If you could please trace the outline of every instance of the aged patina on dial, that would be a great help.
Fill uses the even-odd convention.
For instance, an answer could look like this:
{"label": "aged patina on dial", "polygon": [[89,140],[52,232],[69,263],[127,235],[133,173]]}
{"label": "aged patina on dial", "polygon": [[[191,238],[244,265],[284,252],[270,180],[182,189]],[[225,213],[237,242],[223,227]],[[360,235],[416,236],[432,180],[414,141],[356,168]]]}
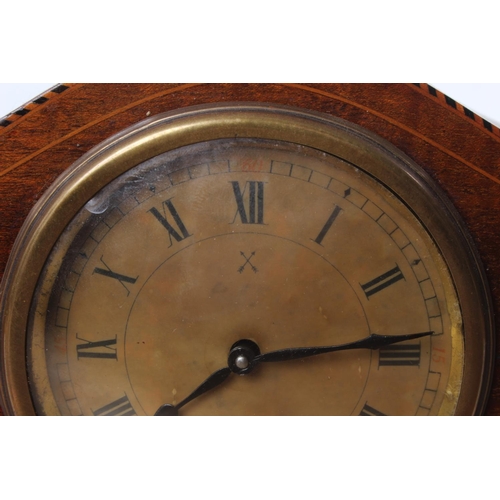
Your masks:
{"label": "aged patina on dial", "polygon": [[[4,305],[4,328],[8,325],[11,350],[26,338],[27,376],[12,368],[9,397],[12,412],[72,415],[213,415],[404,415],[473,414],[481,411],[486,388],[484,351],[491,337],[484,280],[472,248],[451,207],[422,172],[393,148],[354,126],[319,115],[289,109],[260,106],[227,106],[190,110],[154,118],[114,138],[82,159],[46,196],[21,237],[21,249],[6,284],[13,288]],[[26,313],[12,314],[17,289],[28,297]],[[288,359],[291,348],[299,348],[292,359]],[[325,347],[321,353],[303,349]],[[27,262],[33,272],[26,278]]]}

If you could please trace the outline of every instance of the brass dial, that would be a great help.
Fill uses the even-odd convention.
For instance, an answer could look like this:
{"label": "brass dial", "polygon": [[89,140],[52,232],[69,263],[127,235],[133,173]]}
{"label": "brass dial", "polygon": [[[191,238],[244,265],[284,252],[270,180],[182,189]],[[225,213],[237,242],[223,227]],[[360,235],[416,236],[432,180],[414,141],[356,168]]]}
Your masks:
{"label": "brass dial", "polygon": [[[165,403],[182,415],[431,415],[479,412],[487,381],[488,362],[481,355],[491,335],[487,313],[487,290],[473,250],[451,207],[419,169],[382,142],[346,123],[291,110],[248,106],[203,109],[154,119],[109,142],[78,164],[47,197],[29,231],[26,257],[32,260],[39,237],[48,257],[31,281],[32,293],[25,326],[29,399],[13,388],[13,397],[40,414],[85,415],[152,415]],[[351,348],[273,363],[269,354],[291,348],[345,345]],[[395,341],[376,349],[352,348],[354,342],[376,335],[392,337],[419,333],[423,336]],[[195,389],[221,369],[223,377],[211,389],[185,402]],[[232,347],[242,344],[254,346],[250,356],[228,359]],[[480,332],[479,340],[464,343],[472,328]],[[253,370],[244,371],[255,355],[258,362]],[[470,287],[478,291],[471,300]]]}

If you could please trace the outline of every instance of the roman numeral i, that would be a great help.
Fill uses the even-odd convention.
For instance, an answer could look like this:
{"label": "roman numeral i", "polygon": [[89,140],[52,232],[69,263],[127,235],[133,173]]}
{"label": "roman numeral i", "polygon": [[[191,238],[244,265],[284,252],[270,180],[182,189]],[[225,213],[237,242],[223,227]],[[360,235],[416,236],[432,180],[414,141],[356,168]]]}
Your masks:
{"label": "roman numeral i", "polygon": [[313,241],[314,241],[320,245],[321,245],[324,238],[338,216],[342,211],[340,207],[336,206],[335,206],[332,212],[318,235]]}

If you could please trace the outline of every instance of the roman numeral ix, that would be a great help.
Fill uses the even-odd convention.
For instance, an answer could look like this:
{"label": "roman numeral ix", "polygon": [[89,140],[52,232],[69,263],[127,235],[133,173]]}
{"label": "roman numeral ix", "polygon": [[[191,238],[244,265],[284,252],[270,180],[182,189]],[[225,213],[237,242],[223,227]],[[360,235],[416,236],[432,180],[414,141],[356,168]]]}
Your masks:
{"label": "roman numeral ix", "polygon": [[80,340],[82,340],[86,343],[81,344],[77,344],[76,348],[77,354],[77,359],[84,358],[109,359],[113,359],[117,360],[116,348],[110,346],[115,346],[117,342],[116,337],[113,339],[105,340],[94,342],[87,341],[78,337],[76,337]]}
{"label": "roman numeral ix", "polygon": [[130,416],[137,415],[126,395],[125,396],[114,401],[92,412],[96,416]]}

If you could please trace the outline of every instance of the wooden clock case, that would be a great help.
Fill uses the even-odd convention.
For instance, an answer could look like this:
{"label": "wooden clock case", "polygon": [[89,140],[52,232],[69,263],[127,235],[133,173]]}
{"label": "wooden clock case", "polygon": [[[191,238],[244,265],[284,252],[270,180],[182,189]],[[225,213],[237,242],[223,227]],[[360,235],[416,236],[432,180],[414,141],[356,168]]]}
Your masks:
{"label": "wooden clock case", "polygon": [[[500,130],[427,84],[88,84],[66,84],[57,86],[0,121],[0,279],[15,239],[29,211],[58,175],[89,150],[112,135],[150,116],[188,106],[222,102],[259,102],[293,106],[321,112],[350,121],[373,132],[397,147],[424,169],[441,187],[453,203],[463,219],[476,245],[485,269],[491,291],[497,336],[500,331],[500,185]],[[500,415],[500,363],[496,363],[486,414]],[[498,359],[500,343],[498,338],[494,359]]]}

